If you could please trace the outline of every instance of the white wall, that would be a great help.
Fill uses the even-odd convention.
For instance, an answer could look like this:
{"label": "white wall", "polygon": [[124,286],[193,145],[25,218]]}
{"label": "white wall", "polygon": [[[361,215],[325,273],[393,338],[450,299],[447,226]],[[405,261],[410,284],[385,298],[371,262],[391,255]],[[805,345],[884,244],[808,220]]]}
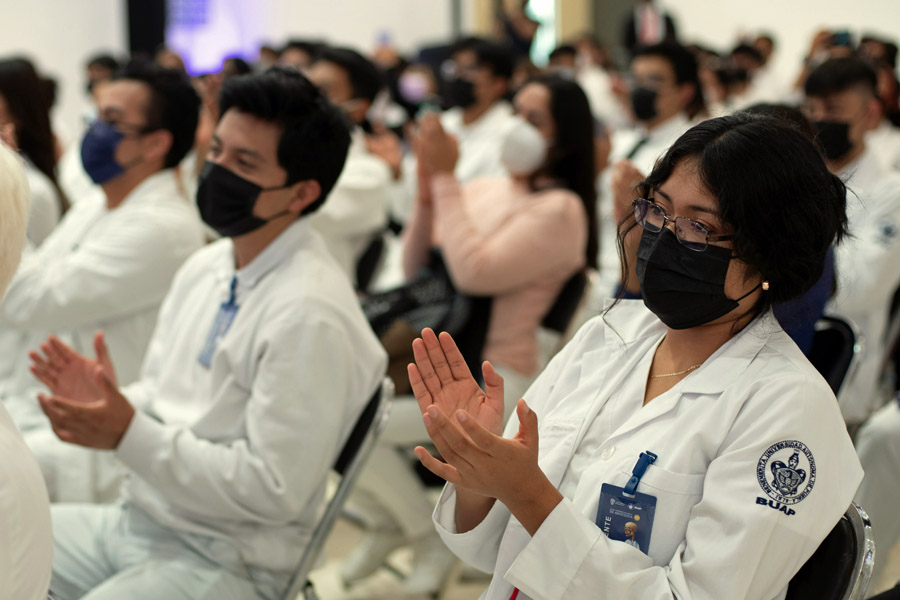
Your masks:
{"label": "white wall", "polygon": [[88,104],[85,91],[84,62],[92,54],[103,51],[124,55],[127,45],[125,1],[119,0],[0,0],[0,16],[3,32],[0,36],[0,57],[23,55],[34,61],[39,71],[56,79],[58,84],[58,97],[55,117],[72,136],[81,130],[81,110]]}
{"label": "white wall", "polygon": [[821,28],[833,29],[848,29],[858,37],[861,33],[876,33],[900,42],[900,3],[895,0],[664,0],[659,3],[666,7],[676,19],[680,37],[685,41],[697,41],[721,50],[729,49],[741,34],[752,35],[762,30],[772,33],[777,45],[774,69],[783,82],[792,81],[798,72],[813,35]]}
{"label": "white wall", "polygon": [[[198,71],[211,70],[218,67],[223,56],[233,52],[254,58],[260,43],[270,43],[280,45],[292,37],[320,39],[336,44],[352,46],[364,52],[372,51],[381,35],[386,34],[401,51],[409,51],[425,44],[449,41],[452,32],[451,3],[446,0],[292,0],[208,0],[208,24],[183,28],[170,26],[167,37],[172,48],[190,54],[193,70]],[[472,30],[474,18],[473,0],[463,0],[463,29]]]}

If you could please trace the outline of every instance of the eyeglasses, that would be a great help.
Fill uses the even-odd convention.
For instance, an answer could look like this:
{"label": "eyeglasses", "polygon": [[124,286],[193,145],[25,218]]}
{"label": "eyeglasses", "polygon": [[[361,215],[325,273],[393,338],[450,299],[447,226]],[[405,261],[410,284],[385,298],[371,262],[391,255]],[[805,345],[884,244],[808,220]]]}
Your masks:
{"label": "eyeglasses", "polygon": [[643,228],[652,233],[659,233],[670,222],[674,223],[676,239],[684,246],[693,251],[702,252],[707,249],[709,242],[733,240],[734,235],[711,236],[707,227],[686,217],[670,217],[663,208],[648,199],[638,198],[633,201],[634,214],[636,222]]}

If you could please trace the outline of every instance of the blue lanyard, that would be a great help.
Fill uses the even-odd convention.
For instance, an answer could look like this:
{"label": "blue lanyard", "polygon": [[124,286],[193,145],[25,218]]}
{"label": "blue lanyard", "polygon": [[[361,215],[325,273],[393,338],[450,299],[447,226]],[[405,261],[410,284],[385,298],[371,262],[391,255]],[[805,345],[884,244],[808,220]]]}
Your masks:
{"label": "blue lanyard", "polygon": [[223,338],[230,328],[235,317],[239,307],[236,303],[236,293],[237,277],[236,275],[231,279],[229,298],[227,302],[220,305],[220,309],[210,330],[206,341],[198,358],[198,362],[205,368],[209,368],[211,364],[212,358],[219,341]]}
{"label": "blue lanyard", "polygon": [[654,463],[657,459],[658,455],[650,451],[646,451],[641,453],[632,471],[632,476],[624,487],[624,492],[632,497],[636,493],[636,489],[648,466]]}

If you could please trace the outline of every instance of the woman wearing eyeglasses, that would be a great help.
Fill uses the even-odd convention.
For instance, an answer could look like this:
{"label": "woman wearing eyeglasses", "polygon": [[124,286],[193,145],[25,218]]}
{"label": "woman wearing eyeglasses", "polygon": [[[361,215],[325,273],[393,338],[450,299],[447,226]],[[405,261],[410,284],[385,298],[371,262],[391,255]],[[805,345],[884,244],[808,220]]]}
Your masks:
{"label": "woman wearing eyeglasses", "polygon": [[788,125],[771,119],[740,115],[704,121],[680,137],[638,189],[633,215],[619,226],[624,269],[638,284],[644,301],[620,301],[584,326],[538,378],[503,429],[503,381],[487,366],[484,392],[474,383],[449,336],[425,330],[413,346],[417,362],[408,371],[428,431],[445,464],[418,447],[415,451],[425,466],[448,481],[434,514],[438,531],[451,549],[466,562],[494,574],[483,600],[612,598],[783,599],[788,583],[847,508],[863,475],[830,388],[773,319],[770,306],[802,295],[819,277],[828,247],[845,233],[845,187],[829,173],[812,142]]}

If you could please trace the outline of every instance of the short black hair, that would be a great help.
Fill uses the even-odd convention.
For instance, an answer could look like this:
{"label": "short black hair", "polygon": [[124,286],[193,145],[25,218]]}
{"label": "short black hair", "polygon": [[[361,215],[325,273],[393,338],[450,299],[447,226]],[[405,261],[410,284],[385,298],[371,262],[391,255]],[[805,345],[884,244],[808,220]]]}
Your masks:
{"label": "short black hair", "polygon": [[658,57],[667,61],[671,66],[675,75],[676,83],[681,84],[693,84],[695,91],[694,96],[687,108],[688,115],[693,118],[705,110],[705,103],[703,95],[703,88],[699,78],[698,63],[696,57],[682,45],[672,42],[665,42],[658,44],[638,47],[634,52],[632,61],[642,57]]}
{"label": "short black hair", "polygon": [[111,72],[117,71],[120,67],[119,61],[109,54],[96,54],[89,58],[85,66],[88,68],[98,67],[107,69]]}
{"label": "short black hair", "polygon": [[277,150],[278,164],[287,171],[286,186],[305,180],[316,180],[321,188],[320,197],[306,208],[302,214],[312,213],[322,206],[342,171],[350,143],[351,125],[341,110],[331,104],[315,85],[294,68],[272,67],[263,73],[235,77],[224,82],[219,96],[220,116],[232,109],[278,125],[282,130]]}
{"label": "short black hair", "polygon": [[322,42],[314,40],[292,39],[286,43],[279,53],[279,55],[285,52],[285,51],[294,49],[306,52],[314,60],[321,50],[324,45]]}
{"label": "short black hair", "polygon": [[369,60],[354,50],[348,48],[326,47],[319,52],[316,62],[323,61],[336,65],[346,72],[351,85],[353,98],[361,98],[372,102],[384,85],[384,81],[382,75],[376,66]]}
{"label": "short black hair", "polygon": [[481,67],[487,67],[495,77],[511,79],[515,66],[515,56],[509,48],[498,43],[480,37],[468,37],[457,42],[453,47],[452,54],[464,51],[471,51],[475,54],[477,62]]}
{"label": "short black hair", "polygon": [[[710,119],[692,127],[677,140],[657,163],[637,191],[643,197],[664,183],[678,165],[687,161],[693,164],[704,187],[718,199],[720,221],[734,228],[733,255],[748,265],[750,274],[759,274],[772,285],[751,312],[758,312],[802,296],[821,277],[829,247],[847,235],[846,187],[840,178],[829,172],[822,156],[808,136],[780,119],[741,112],[730,116]],[[637,226],[632,216],[622,225]]]}
{"label": "short black hair", "polygon": [[133,61],[113,76],[113,80],[129,80],[143,83],[150,88],[150,100],[146,111],[147,131],[165,129],[172,135],[172,144],[164,160],[164,167],[171,168],[179,164],[194,145],[201,101],[186,75],[181,71],[164,68],[146,61]]}
{"label": "short black hair", "polygon": [[732,49],[731,54],[732,56],[739,55],[747,56],[754,60],[760,64],[764,63],[764,58],[762,54],[755,46],[746,43],[742,43],[737,45]]}
{"label": "short black hair", "polygon": [[569,56],[570,57],[577,57],[577,52],[576,48],[572,45],[568,44],[564,44],[557,47],[549,54],[548,59],[553,60],[559,57]]}
{"label": "short black hair", "polygon": [[793,106],[785,104],[763,103],[758,103],[745,108],[744,112],[755,115],[775,118],[781,120],[797,129],[812,141],[816,143],[816,132],[812,125],[801,110]]}
{"label": "short black hair", "polygon": [[877,98],[877,75],[875,70],[867,61],[855,56],[848,56],[828,59],[812,71],[806,80],[804,89],[806,96],[811,97],[821,98],[853,88],[861,88],[872,96]]}
{"label": "short black hair", "polygon": [[224,71],[226,68],[230,71],[228,76],[234,76],[248,74],[253,71],[252,67],[240,56],[228,56],[223,61],[222,70]]}

